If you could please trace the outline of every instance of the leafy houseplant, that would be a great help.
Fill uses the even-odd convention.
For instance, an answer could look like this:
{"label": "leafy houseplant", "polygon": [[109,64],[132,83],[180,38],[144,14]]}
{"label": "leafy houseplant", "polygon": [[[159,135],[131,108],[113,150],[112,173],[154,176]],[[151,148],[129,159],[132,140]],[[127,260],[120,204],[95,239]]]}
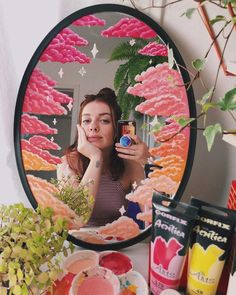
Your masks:
{"label": "leafy houseplant", "polygon": [[37,208],[36,212],[32,209],[24,207],[22,203],[6,206],[0,204],[0,295],[10,294],[19,295],[40,294],[37,290],[43,292],[52,285],[57,278],[60,272],[60,257],[55,257],[58,253],[62,253],[66,256],[69,250],[73,251],[73,245],[65,246],[64,243],[67,237],[66,221],[62,219],[58,219],[54,222],[52,218],[53,212],[51,208],[43,209]]}
{"label": "leafy houseplant", "polygon": [[[136,83],[135,76],[146,70],[151,66],[155,66],[160,63],[167,61],[167,56],[152,56],[152,59],[148,56],[142,55],[137,52],[151,41],[161,43],[159,38],[157,37],[148,40],[140,38],[133,39],[129,42],[124,42],[115,47],[112,52],[108,62],[117,61],[121,61],[123,62],[118,68],[115,74],[114,82],[114,86],[117,92],[117,99],[122,110],[122,119],[128,119],[131,111],[135,109],[135,108],[142,100],[140,97],[129,94],[127,91],[128,88]],[[135,112],[136,117],[139,113]]]}
{"label": "leafy houseplant", "polygon": [[[190,74],[191,78],[186,85],[187,90],[198,79],[203,87],[203,96],[197,98],[196,102],[200,105],[200,111],[196,118],[192,118],[188,119],[183,117],[181,118],[170,118],[178,121],[181,127],[180,132],[189,125],[191,121],[203,119],[203,126],[196,128],[202,131],[206,139],[208,151],[210,151],[214,143],[214,139],[218,133],[224,136],[231,135],[235,138],[234,140],[236,143],[236,129],[235,127],[230,130],[225,130],[220,122],[215,122],[215,124],[208,125],[207,122],[208,112],[214,110],[219,110],[230,116],[232,118],[234,125],[236,122],[236,87],[230,89],[221,97],[217,97],[216,92],[220,69],[223,64],[224,55],[230,39],[233,38],[233,32],[236,26],[236,0],[194,0],[190,1],[182,0],[172,0],[166,1],[162,6],[159,1],[151,1],[150,5],[146,7],[140,7],[137,0],[130,0],[130,2],[135,9],[140,10],[144,10],[152,8],[155,9],[165,9],[167,6],[174,5],[180,2],[185,2],[186,6],[186,9],[181,16],[185,16],[189,19],[191,19],[192,15],[207,4],[222,10],[222,14],[215,15],[209,22],[209,26],[213,26],[217,23],[221,26],[218,32],[217,32],[205,54],[202,58],[197,58],[192,61],[192,69],[184,69]],[[223,37],[224,43],[222,53],[220,53],[220,57],[213,84],[207,87],[203,81],[202,74],[206,69],[207,59],[212,48],[220,37]],[[154,129],[157,130],[162,124],[162,122],[158,122]],[[191,4],[195,6],[191,8]]]}
{"label": "leafy houseplant", "polygon": [[94,203],[94,198],[89,192],[89,186],[88,188],[89,183],[81,184],[79,176],[73,177],[68,176],[63,178],[60,180],[55,178],[51,178],[51,182],[59,191],[55,193],[55,197],[62,201],[64,203],[68,205],[70,209],[72,209],[81,219],[83,223],[87,223],[91,215]]}

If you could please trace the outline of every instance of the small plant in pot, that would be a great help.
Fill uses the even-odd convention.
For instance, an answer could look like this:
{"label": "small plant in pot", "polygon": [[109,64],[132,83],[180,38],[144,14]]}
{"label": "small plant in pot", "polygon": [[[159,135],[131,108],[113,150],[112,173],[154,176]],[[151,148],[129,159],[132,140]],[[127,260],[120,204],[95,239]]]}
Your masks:
{"label": "small plant in pot", "polygon": [[43,294],[45,290],[49,289],[58,277],[61,271],[60,266],[60,256],[56,254],[63,253],[66,257],[68,252],[73,250],[73,245],[64,243],[68,235],[66,221],[59,218],[55,221],[53,219],[53,210],[50,208],[43,209],[37,208],[36,211],[26,207],[21,203],[7,206],[5,205],[0,205],[0,295],[10,294],[17,295]]}

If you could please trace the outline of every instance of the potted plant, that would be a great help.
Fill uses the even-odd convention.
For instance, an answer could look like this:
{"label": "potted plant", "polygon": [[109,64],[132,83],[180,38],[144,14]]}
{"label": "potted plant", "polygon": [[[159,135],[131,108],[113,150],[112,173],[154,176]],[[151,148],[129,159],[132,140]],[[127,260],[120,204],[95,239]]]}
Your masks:
{"label": "potted plant", "polygon": [[34,211],[33,209],[27,208],[21,203],[7,206],[5,205],[0,205],[0,295],[11,294],[18,295],[41,294],[50,287],[57,278],[61,271],[60,266],[60,257],[56,254],[63,253],[66,257],[69,250],[73,251],[73,245],[64,243],[68,235],[66,221],[59,218],[53,222],[53,210],[50,208],[42,209],[38,208]]}

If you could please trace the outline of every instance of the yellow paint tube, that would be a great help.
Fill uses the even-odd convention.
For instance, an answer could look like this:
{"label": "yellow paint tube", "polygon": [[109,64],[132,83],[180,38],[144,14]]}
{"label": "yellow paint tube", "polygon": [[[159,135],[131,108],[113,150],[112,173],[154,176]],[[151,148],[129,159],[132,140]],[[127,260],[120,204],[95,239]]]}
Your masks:
{"label": "yellow paint tube", "polygon": [[227,295],[235,295],[236,291],[235,292],[236,288],[236,229],[235,227],[234,239],[232,247],[232,265],[231,272],[229,278],[228,288],[227,291]]}
{"label": "yellow paint tube", "polygon": [[234,211],[224,208],[212,205],[192,197],[191,204],[199,208],[199,215],[191,236],[188,265],[187,286],[187,295],[215,295],[226,258],[229,252],[234,230],[234,226],[236,222],[236,215]]}

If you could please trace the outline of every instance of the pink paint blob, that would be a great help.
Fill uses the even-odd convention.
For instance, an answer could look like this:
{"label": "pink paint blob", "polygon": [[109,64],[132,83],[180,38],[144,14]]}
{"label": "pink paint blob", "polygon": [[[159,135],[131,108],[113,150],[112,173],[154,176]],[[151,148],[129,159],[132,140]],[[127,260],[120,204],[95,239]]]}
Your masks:
{"label": "pink paint blob", "polygon": [[87,268],[96,266],[97,264],[95,260],[90,258],[83,258],[85,259],[80,259],[73,262],[67,267],[67,269],[70,273],[75,274],[76,274],[83,270]]}
{"label": "pink paint blob", "polygon": [[123,274],[127,272],[132,269],[132,265],[131,260],[127,256],[117,252],[112,252],[112,253],[105,255],[100,258],[99,265],[104,267],[110,269],[114,274],[119,275]]}
{"label": "pink paint blob", "polygon": [[97,276],[98,277],[90,277],[86,278],[78,288],[77,290],[77,294],[80,295],[95,295],[93,294],[100,295],[115,295],[113,286],[112,285],[106,278]]}

